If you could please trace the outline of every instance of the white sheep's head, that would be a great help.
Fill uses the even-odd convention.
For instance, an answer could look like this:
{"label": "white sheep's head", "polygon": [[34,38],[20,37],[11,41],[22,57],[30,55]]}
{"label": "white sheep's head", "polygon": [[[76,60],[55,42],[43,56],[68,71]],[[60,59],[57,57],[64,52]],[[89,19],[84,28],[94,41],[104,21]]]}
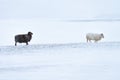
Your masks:
{"label": "white sheep's head", "polygon": [[101,37],[104,38],[104,34],[102,33],[101,32]]}

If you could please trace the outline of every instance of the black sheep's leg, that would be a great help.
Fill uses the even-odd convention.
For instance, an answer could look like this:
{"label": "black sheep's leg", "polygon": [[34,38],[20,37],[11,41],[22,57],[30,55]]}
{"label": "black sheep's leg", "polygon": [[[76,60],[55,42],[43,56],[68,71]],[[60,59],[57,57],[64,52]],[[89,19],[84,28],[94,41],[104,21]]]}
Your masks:
{"label": "black sheep's leg", "polygon": [[28,42],[26,42],[26,45],[28,45]]}
{"label": "black sheep's leg", "polygon": [[17,42],[15,42],[15,46],[17,46]]}

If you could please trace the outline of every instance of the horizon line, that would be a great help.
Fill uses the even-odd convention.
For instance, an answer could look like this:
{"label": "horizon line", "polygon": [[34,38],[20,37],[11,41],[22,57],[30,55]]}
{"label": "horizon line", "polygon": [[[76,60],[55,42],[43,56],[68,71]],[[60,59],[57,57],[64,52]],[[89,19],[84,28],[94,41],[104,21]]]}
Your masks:
{"label": "horizon line", "polygon": [[94,21],[98,22],[101,21],[99,22],[104,21],[108,22],[115,21],[120,21],[120,19],[80,19],[76,20],[78,19],[74,20],[75,19],[71,20],[65,20],[63,21],[72,22],[94,22]]}

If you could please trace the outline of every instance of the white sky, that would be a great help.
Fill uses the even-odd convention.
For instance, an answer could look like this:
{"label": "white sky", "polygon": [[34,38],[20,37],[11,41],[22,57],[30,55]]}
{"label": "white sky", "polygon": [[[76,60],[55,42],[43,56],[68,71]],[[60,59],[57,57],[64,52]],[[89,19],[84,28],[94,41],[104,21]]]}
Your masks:
{"label": "white sky", "polygon": [[0,37],[2,37],[1,42],[0,40],[0,45],[13,45],[14,43],[14,35],[20,33],[28,33],[26,32],[31,31],[34,33],[32,42],[30,42],[35,44],[40,43],[38,44],[47,43],[69,43],[74,42],[72,43],[81,42],[85,42],[85,34],[88,32],[92,32],[101,33],[101,32],[105,34],[105,39],[102,41],[120,41],[120,38],[115,35],[118,35],[120,33],[119,30],[120,23],[118,22],[97,22],[95,23],[91,22],[87,23],[77,22],[69,22],[59,21],[68,19],[69,20],[73,20],[97,18],[120,18],[120,14],[119,5],[120,1],[118,0],[0,0]]}
{"label": "white sky", "polygon": [[102,15],[118,15],[120,13],[119,9],[119,5],[120,1],[118,0],[0,0],[0,9],[1,13],[0,14],[0,18],[78,18],[90,18]]}

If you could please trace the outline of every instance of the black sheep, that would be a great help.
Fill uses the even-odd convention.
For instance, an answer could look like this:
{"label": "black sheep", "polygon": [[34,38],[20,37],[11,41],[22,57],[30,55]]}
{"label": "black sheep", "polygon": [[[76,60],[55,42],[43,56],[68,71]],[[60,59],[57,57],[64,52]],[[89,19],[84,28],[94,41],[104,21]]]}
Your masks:
{"label": "black sheep", "polygon": [[28,32],[28,34],[20,34],[15,36],[15,46],[17,46],[17,42],[22,43],[26,43],[26,45],[28,45],[28,41],[29,43],[32,38],[33,33],[32,32]]}

